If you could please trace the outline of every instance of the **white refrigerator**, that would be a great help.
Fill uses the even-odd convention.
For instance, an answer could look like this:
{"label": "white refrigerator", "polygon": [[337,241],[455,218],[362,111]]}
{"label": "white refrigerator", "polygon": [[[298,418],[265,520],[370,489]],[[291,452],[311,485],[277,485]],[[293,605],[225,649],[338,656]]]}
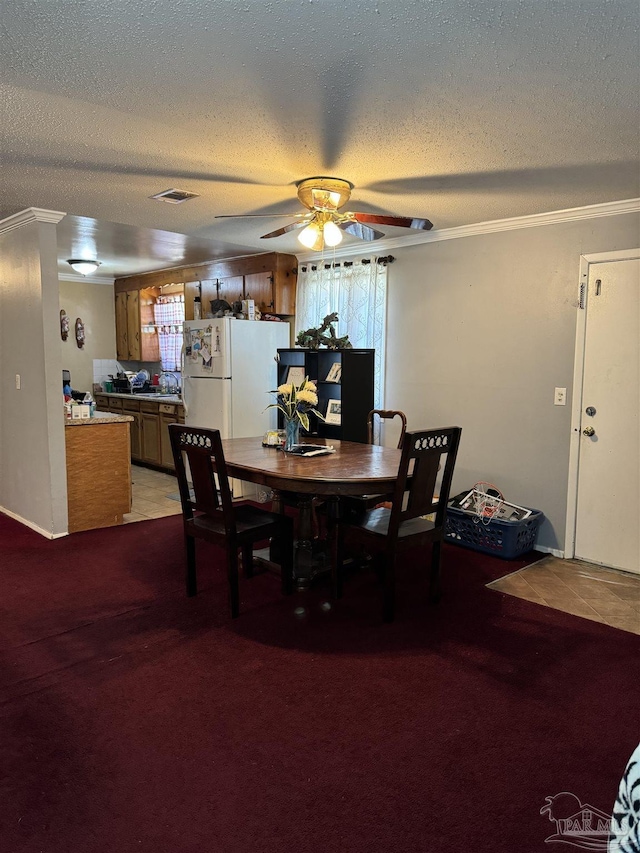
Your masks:
{"label": "white refrigerator", "polygon": [[[277,387],[277,349],[290,346],[289,324],[283,322],[242,320],[226,317],[215,319],[185,321],[183,328],[183,348],[182,394],[187,425],[220,429],[221,438],[261,436],[268,430],[276,427],[276,409],[264,410],[276,397],[268,393]],[[247,496],[255,492],[255,487],[250,484],[232,481],[233,497]]]}

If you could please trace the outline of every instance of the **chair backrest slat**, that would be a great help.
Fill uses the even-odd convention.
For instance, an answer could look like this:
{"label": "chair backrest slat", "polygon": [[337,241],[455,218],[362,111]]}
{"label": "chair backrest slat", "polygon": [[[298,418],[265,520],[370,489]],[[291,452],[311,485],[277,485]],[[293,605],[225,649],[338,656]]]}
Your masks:
{"label": "chair backrest slat", "polygon": [[[449,427],[419,431],[407,431],[404,437],[401,460],[392,505],[389,532],[390,536],[395,535],[401,522],[417,517],[436,513],[435,526],[443,525],[461,433],[461,427]],[[444,456],[446,457],[438,497],[434,496],[438,473]]]}
{"label": "chair backrest slat", "polygon": [[406,414],[399,410],[382,410],[374,409],[369,412],[367,420],[368,436],[368,443],[373,445],[374,441],[375,416],[377,416],[380,420],[385,419],[392,419],[398,417],[401,421],[401,430],[397,446],[399,450],[402,446],[407,424]]}
{"label": "chair backrest slat", "polygon": [[[209,515],[222,514],[226,530],[230,532],[235,529],[235,518],[227,472],[219,430],[171,424],[169,430],[174,461],[184,517],[192,520],[195,511],[205,513]],[[192,498],[189,482],[190,476],[193,493]]]}

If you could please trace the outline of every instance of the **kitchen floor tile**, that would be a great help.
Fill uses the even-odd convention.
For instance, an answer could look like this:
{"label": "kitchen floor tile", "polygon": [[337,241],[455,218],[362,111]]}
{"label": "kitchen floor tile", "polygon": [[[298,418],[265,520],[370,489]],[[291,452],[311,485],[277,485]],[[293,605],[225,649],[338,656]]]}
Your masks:
{"label": "kitchen floor tile", "polygon": [[492,589],[531,601],[640,635],[640,577],[576,560],[565,560],[550,556],[530,566],[506,576],[488,585]]}
{"label": "kitchen floor tile", "polygon": [[123,523],[125,524],[144,520],[148,520],[148,516],[133,512],[123,515]]}
{"label": "kitchen floor tile", "polygon": [[145,468],[141,466],[132,465],[132,511],[124,517],[125,522],[139,521],[147,519],[179,514],[181,510],[180,502],[168,499],[167,495],[178,491],[177,480],[173,475]]}

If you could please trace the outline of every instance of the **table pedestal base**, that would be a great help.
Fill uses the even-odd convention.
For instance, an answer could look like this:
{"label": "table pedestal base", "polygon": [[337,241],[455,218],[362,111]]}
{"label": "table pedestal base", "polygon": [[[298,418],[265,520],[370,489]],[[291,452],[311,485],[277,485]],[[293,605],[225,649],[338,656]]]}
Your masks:
{"label": "table pedestal base", "polygon": [[[330,574],[335,540],[335,521],[338,512],[339,502],[337,498],[330,497],[325,499],[327,530],[327,538],[314,537],[313,522],[312,524],[314,496],[307,494],[298,494],[296,498],[298,511],[296,530],[296,538],[294,542],[294,584],[298,590],[307,589],[318,575]],[[280,541],[275,538],[271,540],[269,549],[255,552],[255,559],[265,560],[273,566],[280,568]],[[284,512],[284,503],[280,492],[273,492],[272,512]]]}

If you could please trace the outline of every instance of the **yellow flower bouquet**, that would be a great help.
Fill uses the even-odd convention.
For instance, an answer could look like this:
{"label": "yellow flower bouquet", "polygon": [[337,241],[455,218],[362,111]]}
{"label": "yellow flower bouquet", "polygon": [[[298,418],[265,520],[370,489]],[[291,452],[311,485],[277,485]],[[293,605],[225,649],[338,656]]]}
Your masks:
{"label": "yellow flower bouquet", "polygon": [[299,385],[293,384],[281,384],[275,391],[269,392],[276,394],[277,402],[270,404],[267,408],[277,408],[283,415],[287,422],[298,422],[305,430],[309,431],[309,412],[324,421],[323,415],[316,408],[318,401],[316,384],[306,377]]}

